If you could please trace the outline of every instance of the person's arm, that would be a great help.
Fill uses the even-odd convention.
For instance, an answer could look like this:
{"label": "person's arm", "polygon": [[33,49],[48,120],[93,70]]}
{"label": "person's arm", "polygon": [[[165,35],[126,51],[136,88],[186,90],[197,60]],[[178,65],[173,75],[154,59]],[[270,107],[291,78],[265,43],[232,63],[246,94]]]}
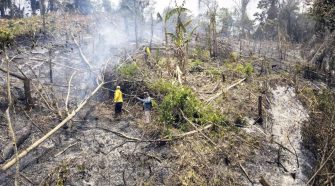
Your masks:
{"label": "person's arm", "polygon": [[142,99],[138,97],[136,97],[136,99],[142,102],[144,102],[144,99]]}

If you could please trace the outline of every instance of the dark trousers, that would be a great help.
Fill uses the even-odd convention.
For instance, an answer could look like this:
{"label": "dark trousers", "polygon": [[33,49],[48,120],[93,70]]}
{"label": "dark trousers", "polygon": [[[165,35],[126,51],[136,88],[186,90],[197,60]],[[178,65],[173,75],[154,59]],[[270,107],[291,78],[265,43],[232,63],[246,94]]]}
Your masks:
{"label": "dark trousers", "polygon": [[118,102],[116,103],[115,104],[115,117],[117,117],[121,115],[122,113],[122,107],[123,103],[122,102]]}

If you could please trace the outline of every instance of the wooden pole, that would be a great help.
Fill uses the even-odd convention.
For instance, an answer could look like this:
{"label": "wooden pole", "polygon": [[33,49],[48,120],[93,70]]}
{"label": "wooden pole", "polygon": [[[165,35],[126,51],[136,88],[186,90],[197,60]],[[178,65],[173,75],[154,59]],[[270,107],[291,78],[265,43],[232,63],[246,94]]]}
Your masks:
{"label": "wooden pole", "polygon": [[49,49],[49,74],[50,78],[49,76],[50,80],[50,83],[53,83],[53,76],[52,61],[51,57],[52,53],[52,51],[53,50]]}
{"label": "wooden pole", "polygon": [[16,163],[17,161],[21,159],[25,156],[31,151],[33,150],[41,144],[52,135],[61,128],[70,120],[86,105],[90,98],[94,96],[98,91],[99,89],[103,87],[104,83],[100,83],[96,88],[90,95],[89,97],[88,97],[81,103],[79,105],[76,109],[72,111],[70,115],[69,115],[60,123],[54,128],[27,148],[23,150],[18,154],[16,158],[12,158],[12,159],[0,168],[4,171],[5,171]]}
{"label": "wooden pole", "polygon": [[262,96],[259,96],[258,99],[258,121],[257,122],[261,124],[263,123],[262,107]]}

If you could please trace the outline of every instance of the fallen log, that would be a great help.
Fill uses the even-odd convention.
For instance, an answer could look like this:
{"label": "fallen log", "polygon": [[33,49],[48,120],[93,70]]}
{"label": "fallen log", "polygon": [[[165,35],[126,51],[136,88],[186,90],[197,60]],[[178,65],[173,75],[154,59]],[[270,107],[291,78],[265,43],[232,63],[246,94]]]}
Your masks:
{"label": "fallen log", "polygon": [[78,107],[74,110],[60,123],[54,128],[27,148],[28,149],[21,150],[23,151],[19,153],[17,158],[12,159],[0,168],[4,171],[11,167],[12,166],[19,160],[23,158],[25,156],[31,151],[37,147],[41,144],[52,135],[61,128],[77,114],[87,103],[91,97],[92,97],[103,87],[104,83],[100,83],[96,88],[90,95],[90,96],[80,103]]}
{"label": "fallen log", "polygon": [[226,92],[236,86],[240,84],[247,79],[245,78],[243,79],[242,79],[235,83],[227,87],[220,92],[214,96],[208,99],[206,102],[209,104],[220,96],[225,92]]}
{"label": "fallen log", "polygon": [[264,177],[262,176],[259,181],[262,186],[270,186],[270,184],[266,181]]}

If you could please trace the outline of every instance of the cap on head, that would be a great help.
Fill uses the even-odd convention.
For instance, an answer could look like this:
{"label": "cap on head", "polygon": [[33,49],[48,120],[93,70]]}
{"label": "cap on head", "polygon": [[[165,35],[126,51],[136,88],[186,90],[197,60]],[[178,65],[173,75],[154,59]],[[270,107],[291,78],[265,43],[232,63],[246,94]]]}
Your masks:
{"label": "cap on head", "polygon": [[116,86],[116,89],[120,89],[120,86]]}

